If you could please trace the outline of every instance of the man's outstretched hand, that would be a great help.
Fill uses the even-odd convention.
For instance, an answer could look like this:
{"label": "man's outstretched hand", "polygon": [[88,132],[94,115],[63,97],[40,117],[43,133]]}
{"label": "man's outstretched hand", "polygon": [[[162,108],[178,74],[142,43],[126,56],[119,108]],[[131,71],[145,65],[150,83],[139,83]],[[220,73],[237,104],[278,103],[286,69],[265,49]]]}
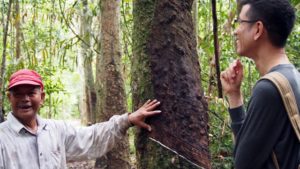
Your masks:
{"label": "man's outstretched hand", "polygon": [[155,99],[156,100],[149,100],[141,107],[136,111],[130,114],[129,115],[128,119],[130,123],[139,127],[147,129],[149,131],[151,131],[152,130],[150,125],[149,125],[144,122],[147,117],[155,115],[161,113],[161,111],[159,110],[155,110],[155,108],[161,103]]}

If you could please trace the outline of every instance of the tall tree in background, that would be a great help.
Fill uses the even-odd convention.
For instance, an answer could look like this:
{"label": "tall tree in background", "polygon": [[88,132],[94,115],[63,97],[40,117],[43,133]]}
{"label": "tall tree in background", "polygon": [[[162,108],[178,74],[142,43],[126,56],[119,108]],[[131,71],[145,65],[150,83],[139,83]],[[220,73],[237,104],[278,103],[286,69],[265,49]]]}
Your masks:
{"label": "tall tree in background", "polygon": [[95,119],[96,97],[94,81],[92,65],[93,59],[93,54],[90,47],[91,45],[91,32],[92,18],[88,10],[88,0],[83,0],[82,5],[83,9],[81,17],[81,25],[80,27],[81,37],[83,41],[81,43],[81,56],[83,63],[84,84],[84,88],[82,112],[82,122],[85,124],[90,124],[95,123],[96,117]]}
{"label": "tall tree in background", "polygon": [[[195,34],[191,12],[193,0],[158,0],[154,2],[153,0],[136,0],[134,6],[133,54],[132,65],[132,75],[133,105],[135,109],[136,107],[147,98],[156,98],[162,102],[161,108],[162,114],[156,117],[149,119],[154,130],[149,134],[145,131],[139,131],[137,138],[138,164],[140,169],[167,169],[172,168],[172,169],[210,168],[210,159],[208,147],[208,121],[207,106],[201,86],[200,75],[200,68],[196,48]],[[154,138],[160,142],[175,150],[181,155],[186,156],[187,160],[169,150],[165,149],[155,142],[149,140],[147,136]]]}
{"label": "tall tree in background", "polygon": [[16,32],[16,38],[15,42],[16,40],[15,53],[15,58],[18,59],[20,58],[21,52],[21,45],[20,47],[21,43],[21,20],[20,7],[19,0],[15,0],[14,7],[15,11],[14,9],[14,24]]}
{"label": "tall tree in background", "polygon": [[1,61],[0,78],[0,122],[3,122],[4,120],[4,96],[5,98],[4,91],[4,79],[5,75],[6,61],[6,54],[7,42],[8,32],[10,16],[11,12],[12,0],[9,0],[9,2],[8,7],[6,20],[4,20],[4,15],[3,18],[3,33],[4,31],[3,38],[3,48]]}
{"label": "tall tree in background", "polygon": [[[98,84],[100,81],[100,87],[98,91],[101,94],[97,96],[100,107],[99,116],[100,121],[106,121],[112,116],[116,114],[122,114],[127,112],[126,103],[126,99],[124,87],[124,83],[121,71],[121,56],[120,29],[120,1],[118,0],[110,1],[112,0],[101,0],[101,36],[100,40],[101,48],[101,58],[97,59],[98,64],[97,67],[98,70],[96,74]],[[113,150],[100,159],[97,159],[95,168],[116,169],[129,169],[130,167],[128,136],[126,136]]]}

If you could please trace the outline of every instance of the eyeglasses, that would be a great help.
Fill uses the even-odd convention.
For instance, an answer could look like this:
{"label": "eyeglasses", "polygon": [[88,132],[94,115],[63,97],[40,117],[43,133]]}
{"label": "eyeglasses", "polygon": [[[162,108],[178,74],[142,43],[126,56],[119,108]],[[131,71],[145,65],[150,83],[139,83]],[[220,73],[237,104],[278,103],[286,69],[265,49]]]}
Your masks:
{"label": "eyeglasses", "polygon": [[233,27],[236,28],[242,23],[254,23],[258,21],[259,20],[245,20],[238,18],[234,20],[234,22]]}

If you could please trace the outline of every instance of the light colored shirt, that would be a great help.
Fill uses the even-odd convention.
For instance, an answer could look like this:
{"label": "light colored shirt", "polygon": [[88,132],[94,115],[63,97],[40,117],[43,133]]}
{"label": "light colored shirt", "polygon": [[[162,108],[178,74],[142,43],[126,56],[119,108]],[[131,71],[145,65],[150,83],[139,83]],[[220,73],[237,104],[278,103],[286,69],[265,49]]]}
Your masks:
{"label": "light colored shirt", "polygon": [[125,134],[130,125],[128,118],[128,114],[118,115],[113,116],[109,121],[93,125],[88,127],[76,128],[62,121],[46,119],[43,119],[38,116],[38,129],[36,134],[33,134],[10,113],[9,113],[6,121],[0,124],[0,169],[66,169],[66,161],[71,160],[78,160],[93,159],[103,155],[114,147],[115,143],[121,139]]}

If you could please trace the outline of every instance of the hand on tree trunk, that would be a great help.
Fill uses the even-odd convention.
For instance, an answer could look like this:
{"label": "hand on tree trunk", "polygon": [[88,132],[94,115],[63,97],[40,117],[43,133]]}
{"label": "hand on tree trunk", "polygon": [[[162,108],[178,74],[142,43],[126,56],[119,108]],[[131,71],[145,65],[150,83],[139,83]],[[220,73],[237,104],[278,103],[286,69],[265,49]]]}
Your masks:
{"label": "hand on tree trunk", "polygon": [[159,114],[162,111],[154,109],[161,103],[155,99],[156,100],[149,100],[141,107],[136,111],[130,114],[129,115],[128,119],[130,123],[136,126],[147,129],[149,131],[153,130],[152,129],[151,126],[147,124],[144,122],[147,117]]}

